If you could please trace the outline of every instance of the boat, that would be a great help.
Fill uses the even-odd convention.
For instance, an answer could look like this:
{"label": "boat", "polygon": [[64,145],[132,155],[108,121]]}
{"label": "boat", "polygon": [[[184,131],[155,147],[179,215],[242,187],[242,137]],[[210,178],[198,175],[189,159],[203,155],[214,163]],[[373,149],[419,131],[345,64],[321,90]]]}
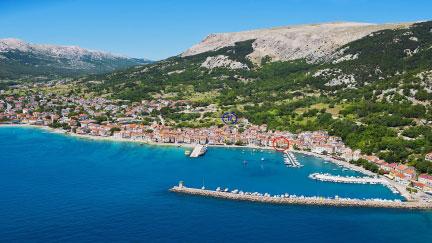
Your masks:
{"label": "boat", "polygon": [[304,166],[300,164],[293,153],[291,152],[285,152],[283,158],[284,156],[284,164],[288,166],[289,167],[294,167],[298,168]]}
{"label": "boat", "polygon": [[190,157],[191,157],[195,158],[200,156],[206,153],[207,151],[207,147],[206,145],[202,145],[198,144],[198,146],[197,144],[191,153],[190,152]]}
{"label": "boat", "polygon": [[266,160],[262,157],[261,160],[262,161]]}
{"label": "boat", "polygon": [[191,153],[191,151],[189,150],[187,150],[183,153],[187,156],[189,156]]}

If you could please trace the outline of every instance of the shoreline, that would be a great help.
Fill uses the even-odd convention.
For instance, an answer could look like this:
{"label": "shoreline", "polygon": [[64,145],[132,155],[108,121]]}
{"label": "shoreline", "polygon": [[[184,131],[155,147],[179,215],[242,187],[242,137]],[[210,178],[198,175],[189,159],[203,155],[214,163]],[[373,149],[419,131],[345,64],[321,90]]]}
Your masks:
{"label": "shoreline", "polygon": [[[166,146],[182,148],[193,149],[196,144],[184,144],[151,142],[139,140],[128,139],[124,138],[104,137],[88,135],[84,135],[67,132],[66,131],[45,126],[25,124],[0,124],[0,128],[3,127],[16,127],[35,128],[58,134],[67,135],[77,138],[84,139],[104,141],[115,142],[125,142],[136,143],[144,145],[157,146]],[[361,167],[351,164],[348,162],[336,159],[325,155],[317,154],[312,152],[299,150],[289,150],[289,151],[306,155],[320,158],[324,160],[337,165],[363,174],[369,176],[375,177],[382,178],[388,182],[388,184],[397,189],[402,197],[403,197],[408,201],[419,201],[419,197],[415,197],[406,190],[406,186],[400,184],[383,176],[376,174]],[[216,145],[208,144],[209,147],[230,148],[238,149],[241,148],[246,149],[267,150],[276,151],[271,147],[261,147],[254,145],[248,145],[244,146],[236,145]],[[387,189],[391,190],[390,188]]]}
{"label": "shoreline", "polygon": [[118,142],[123,142],[136,143],[145,145],[166,146],[171,146],[187,148],[192,148],[195,146],[192,144],[186,144],[164,143],[150,142],[139,140],[127,139],[123,138],[105,137],[79,134],[67,132],[66,131],[45,126],[34,125],[24,124],[0,124],[0,128],[3,127],[16,127],[33,128],[40,129],[57,134],[60,134],[73,137],[75,138],[93,140],[101,141]]}

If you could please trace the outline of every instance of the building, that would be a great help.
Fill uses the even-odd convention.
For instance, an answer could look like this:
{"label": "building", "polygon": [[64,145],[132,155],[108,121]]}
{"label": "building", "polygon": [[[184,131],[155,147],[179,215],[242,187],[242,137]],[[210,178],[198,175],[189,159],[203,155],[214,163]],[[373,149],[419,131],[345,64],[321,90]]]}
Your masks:
{"label": "building", "polygon": [[424,184],[428,186],[428,187],[432,187],[432,176],[427,174],[421,174],[418,176],[418,180],[419,182]]}
{"label": "building", "polygon": [[431,152],[427,154],[426,153],[425,160],[430,161],[432,161],[432,152]]}

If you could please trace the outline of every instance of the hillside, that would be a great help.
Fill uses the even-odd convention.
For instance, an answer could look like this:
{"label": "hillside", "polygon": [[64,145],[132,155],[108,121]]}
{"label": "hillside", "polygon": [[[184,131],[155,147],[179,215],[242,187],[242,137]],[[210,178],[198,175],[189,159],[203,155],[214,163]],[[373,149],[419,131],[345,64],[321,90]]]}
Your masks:
{"label": "hillside", "polygon": [[263,58],[267,57],[275,61],[287,61],[299,59],[305,59],[311,62],[330,59],[332,54],[339,48],[344,45],[355,40],[359,39],[379,30],[400,28],[408,26],[410,24],[387,24],[379,25],[363,23],[340,22],[336,23],[331,23],[291,26],[230,33],[212,34],[207,37],[201,42],[185,51],[181,56],[185,57],[219,49],[228,46],[232,46],[237,42],[254,39],[253,50],[247,57],[255,63],[259,64]]}
{"label": "hillside", "polygon": [[86,74],[104,73],[133,66],[149,63],[149,60],[131,58],[113,55],[109,53],[88,50],[75,46],[65,46],[43,45],[32,44],[16,39],[0,39],[0,80],[31,79],[47,79],[61,77],[74,76]]}
{"label": "hillside", "polygon": [[[142,67],[137,67],[107,75],[90,76],[80,81],[85,88],[95,94],[132,101],[160,98],[179,100],[192,100],[199,106],[217,105],[219,111],[197,120],[183,121],[181,126],[196,126],[198,121],[202,126],[216,125],[222,111],[233,111],[253,124],[267,124],[269,129],[287,130],[295,132],[323,129],[341,137],[350,147],[361,149],[364,153],[375,154],[390,162],[404,162],[414,165],[423,173],[428,168],[432,169],[432,165],[423,159],[425,154],[432,150],[432,22],[423,22],[410,25],[393,25],[388,29],[381,29],[345,44],[339,43],[339,47],[331,51],[327,58],[312,62],[307,57],[286,61],[276,61],[271,58],[264,58],[259,65],[249,58],[255,50],[256,39],[243,40],[223,47],[205,47],[209,50],[191,55],[193,48],[184,54]],[[175,124],[176,111],[172,110],[166,118]]]}

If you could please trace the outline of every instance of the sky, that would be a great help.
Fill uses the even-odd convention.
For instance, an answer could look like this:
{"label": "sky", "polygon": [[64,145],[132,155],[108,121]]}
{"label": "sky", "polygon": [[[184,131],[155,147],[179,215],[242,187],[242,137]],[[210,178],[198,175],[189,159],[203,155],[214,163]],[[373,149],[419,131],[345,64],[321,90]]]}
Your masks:
{"label": "sky", "polygon": [[141,57],[158,60],[178,54],[200,41],[211,33],[229,32],[298,24],[345,21],[376,23],[388,23],[427,20],[432,20],[432,1],[426,0],[260,0],[106,0],[0,0],[0,38],[18,38],[32,43],[64,45],[77,45],[87,49],[100,50],[135,57]]}

